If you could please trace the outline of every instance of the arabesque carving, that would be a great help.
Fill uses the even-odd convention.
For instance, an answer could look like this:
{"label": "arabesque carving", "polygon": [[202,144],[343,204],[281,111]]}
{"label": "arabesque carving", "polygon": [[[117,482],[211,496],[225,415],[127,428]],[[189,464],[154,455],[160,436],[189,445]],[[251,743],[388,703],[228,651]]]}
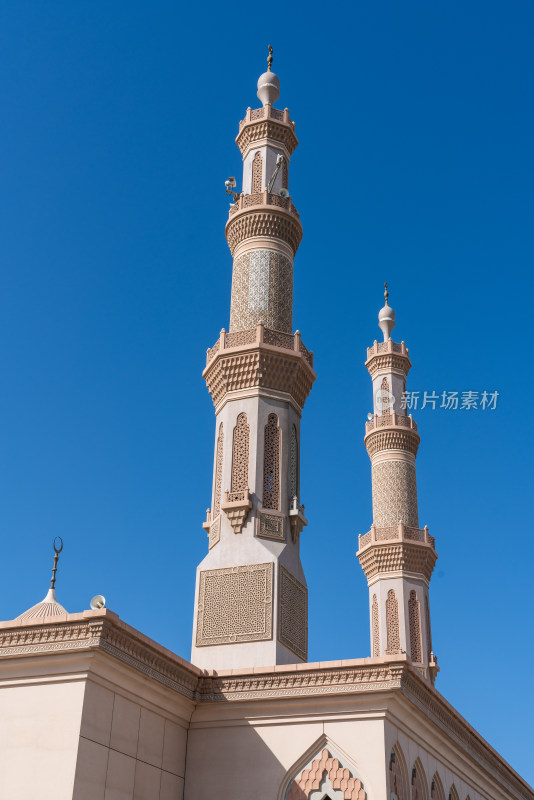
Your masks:
{"label": "arabesque carving", "polygon": [[268,640],[272,638],[272,613],[273,563],[264,563],[204,571],[200,572],[196,641],[196,647],[244,642]]}

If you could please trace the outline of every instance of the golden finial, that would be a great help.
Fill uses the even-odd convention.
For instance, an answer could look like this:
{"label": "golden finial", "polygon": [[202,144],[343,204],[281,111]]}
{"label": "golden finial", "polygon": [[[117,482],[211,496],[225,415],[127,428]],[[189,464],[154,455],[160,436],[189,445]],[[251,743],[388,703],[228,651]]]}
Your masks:
{"label": "golden finial", "polygon": [[386,281],[385,283],[385,293],[384,291],[385,304],[387,307],[388,303],[388,285]]}
{"label": "golden finial", "polygon": [[271,71],[271,67],[273,59],[273,49],[271,45],[269,43],[268,48],[269,54],[267,59],[268,67],[268,71]]}

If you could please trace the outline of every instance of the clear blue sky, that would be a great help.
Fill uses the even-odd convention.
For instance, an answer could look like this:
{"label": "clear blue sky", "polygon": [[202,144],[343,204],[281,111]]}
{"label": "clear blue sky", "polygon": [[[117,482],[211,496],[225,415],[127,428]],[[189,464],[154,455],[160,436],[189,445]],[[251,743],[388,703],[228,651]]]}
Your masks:
{"label": "clear blue sky", "polygon": [[295,264],[295,325],[315,354],[318,379],[303,413],[302,494],[310,524],[302,536],[302,556],[310,591],[310,661],[368,656],[367,584],[353,553],[371,521],[371,483],[362,430],[371,404],[370,380],[364,367],[365,349],[380,333],[375,323],[386,278],[397,317],[396,337],[407,341],[414,364],[408,388],[415,390],[500,391],[497,410],[415,411],[422,437],[418,466],[420,520],[436,537],[439,556],[431,587],[434,646],[442,668],[437,687],[526,778],[534,782],[532,755],[532,451],[530,342],[532,313],[534,118],[532,98],[534,5],[530,2],[360,2],[335,5],[142,2],[33,2],[4,0],[0,10],[0,140],[1,174],[0,247],[1,378],[0,517],[4,556],[1,618],[12,618],[41,598],[48,585],[55,534],[66,540],[58,577],[58,598],[71,611],[82,610],[97,591],[123,619],[185,657],[189,656],[195,569],[207,546],[201,524],[210,501],[214,424],[213,407],[201,376],[206,350],[228,322],[232,262],[223,233],[228,206],[223,180],[241,170],[234,138],[247,105],[258,106],[254,87],[271,41],[282,88],[280,107],[289,106],[301,143],[291,162],[291,190],[305,229]]}

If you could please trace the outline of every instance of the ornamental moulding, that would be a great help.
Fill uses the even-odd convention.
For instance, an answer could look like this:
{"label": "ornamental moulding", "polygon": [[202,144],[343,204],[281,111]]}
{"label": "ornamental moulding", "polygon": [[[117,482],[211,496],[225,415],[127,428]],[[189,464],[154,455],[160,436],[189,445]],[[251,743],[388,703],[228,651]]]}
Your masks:
{"label": "ornamental moulding", "polygon": [[227,393],[257,387],[269,388],[291,396],[301,410],[309,394],[316,376],[302,353],[293,351],[286,351],[261,343],[255,343],[231,351],[219,350],[203,374],[216,409]]}
{"label": "ornamental moulding", "polygon": [[389,354],[373,355],[365,364],[369,373],[372,377],[381,371],[389,372],[393,371],[407,376],[412,365],[407,355],[403,356],[399,354]]}
{"label": "ornamental moulding", "polygon": [[375,430],[365,436],[364,442],[369,456],[372,457],[378,452],[385,450],[404,450],[409,452],[416,456],[418,451],[420,440],[419,434],[414,431],[396,428],[392,428]]}
{"label": "ornamental moulding", "polygon": [[298,144],[298,140],[294,132],[292,123],[280,120],[264,119],[252,120],[248,121],[245,119],[236,139],[236,142],[243,156],[251,144],[260,140],[269,139],[279,142],[284,145],[290,157]]}
{"label": "ornamental moulding", "polygon": [[421,574],[429,581],[437,558],[437,554],[431,544],[403,541],[394,544],[387,542],[371,542],[358,551],[357,555],[367,580],[380,573],[399,572],[408,572],[414,574]]}
{"label": "ornamental moulding", "polygon": [[300,221],[293,215],[281,207],[269,206],[269,211],[265,210],[265,206],[257,206],[243,209],[231,217],[227,223],[225,233],[230,250],[233,256],[236,247],[243,240],[257,236],[268,237],[285,241],[291,248],[294,254],[296,253],[302,238],[302,227]]}

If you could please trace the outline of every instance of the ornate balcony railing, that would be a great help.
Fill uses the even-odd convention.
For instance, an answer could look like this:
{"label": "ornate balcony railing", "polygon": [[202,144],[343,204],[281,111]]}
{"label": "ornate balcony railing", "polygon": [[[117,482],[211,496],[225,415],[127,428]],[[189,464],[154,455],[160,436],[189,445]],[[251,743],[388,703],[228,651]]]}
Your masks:
{"label": "ornate balcony railing", "polygon": [[430,545],[435,550],[435,538],[429,535],[427,525],[423,529],[407,526],[400,522],[398,525],[389,527],[379,528],[373,525],[370,531],[364,535],[359,535],[359,550],[372,543],[386,541],[403,540],[414,541]]}
{"label": "ornate balcony railing", "polygon": [[252,329],[229,332],[222,330],[219,338],[212,348],[207,349],[207,357],[206,366],[208,366],[215,356],[223,350],[245,346],[257,343],[261,343],[300,353],[308,364],[313,368],[313,352],[308,350],[302,342],[299,330],[293,334],[266,328],[261,323]]}
{"label": "ornate balcony railing", "polygon": [[269,118],[284,122],[291,125],[294,129],[295,123],[289,118],[289,109],[280,110],[268,105],[264,106],[264,107],[257,109],[248,108],[244,119],[240,121],[239,125],[240,129],[247,123],[262,119]]}
{"label": "ornate balcony railing", "polygon": [[408,356],[409,351],[404,342],[398,343],[394,342],[390,339],[385,342],[377,342],[376,339],[371,348],[367,348],[367,361],[373,356],[390,353],[396,353]]}
{"label": "ornate balcony railing", "polygon": [[228,216],[232,217],[239,211],[253,207],[274,206],[282,208],[292,214],[296,219],[300,219],[299,213],[293,204],[290,197],[282,197],[281,195],[265,191],[251,194],[241,194],[230,208]]}
{"label": "ornate balcony railing", "polygon": [[408,428],[414,431],[417,431],[417,425],[411,416],[400,415],[393,412],[394,413],[380,415],[376,415],[366,423],[365,428],[367,434],[376,429],[385,427],[396,426]]}

